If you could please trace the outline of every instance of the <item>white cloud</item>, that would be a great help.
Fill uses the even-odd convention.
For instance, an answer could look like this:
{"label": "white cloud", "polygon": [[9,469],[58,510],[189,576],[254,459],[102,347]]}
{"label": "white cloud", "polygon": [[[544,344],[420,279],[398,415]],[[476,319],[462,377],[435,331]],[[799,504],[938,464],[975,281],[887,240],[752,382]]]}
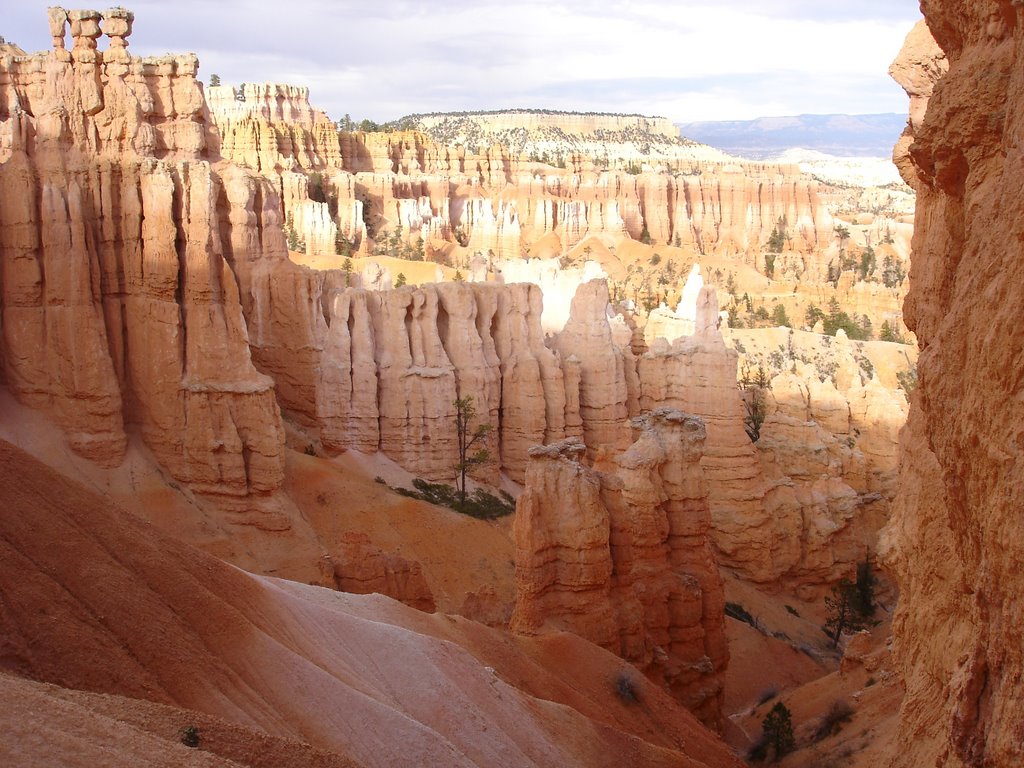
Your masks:
{"label": "white cloud", "polygon": [[[770,3],[736,0],[691,3],[610,1],[599,6],[579,0],[558,3],[439,0],[433,3],[297,0],[288,3],[137,0],[130,4],[137,16],[130,50],[142,54],[195,50],[201,55],[202,77],[217,72],[227,82],[275,80],[311,86],[314,101],[336,117],[344,113],[381,120],[416,112],[511,106],[645,112],[685,120],[737,118],[805,112],[876,112],[902,109],[905,102],[884,73],[918,14],[914,0],[874,0],[843,6],[799,0]],[[0,33],[30,49],[49,45],[44,3],[33,0],[6,12]]]}

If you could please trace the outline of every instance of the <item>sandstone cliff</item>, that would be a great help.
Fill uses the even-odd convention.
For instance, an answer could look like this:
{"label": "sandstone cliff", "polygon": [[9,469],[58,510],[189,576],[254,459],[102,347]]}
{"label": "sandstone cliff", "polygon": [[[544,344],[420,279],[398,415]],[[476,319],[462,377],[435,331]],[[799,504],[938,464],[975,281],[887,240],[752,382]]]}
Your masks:
{"label": "sandstone cliff", "polygon": [[608,463],[604,473],[578,463],[586,448],[578,439],[531,450],[525,490],[518,503],[515,523],[517,600],[510,627],[516,632],[535,633],[552,629],[567,629],[619,654],[665,685],[685,705],[711,727],[722,728],[722,677],[729,657],[724,637],[723,588],[710,544],[707,493],[699,463],[706,434],[700,420],[671,409],[657,409],[639,422],[640,437],[629,449]]}
{"label": "sandstone cliff", "polygon": [[901,600],[895,623],[895,659],[901,667],[907,691],[900,718],[901,746],[892,753],[892,765],[1009,766],[1024,761],[1021,733],[1022,655],[1019,631],[1024,619],[1019,599],[1020,565],[1024,556],[1019,500],[1024,490],[1021,413],[1023,328],[1018,311],[1024,300],[1024,263],[1019,256],[1022,228],[1020,183],[1024,42],[1024,9],[1008,0],[983,4],[934,0],[922,3],[927,25],[942,51],[932,46],[923,27],[912,34],[893,71],[911,96],[911,124],[895,155],[898,165],[919,194],[906,317],[921,343],[920,383],[902,439],[901,491],[895,517],[889,528],[890,558],[900,582]]}
{"label": "sandstone cliff", "polygon": [[[77,451],[107,464],[118,464],[123,453],[126,426],[138,424],[147,442],[173,476],[204,492],[242,496],[273,491],[281,484],[283,434],[271,379],[257,371],[251,360],[237,283],[230,268],[231,244],[223,235],[218,217],[226,186],[217,169],[205,160],[207,132],[203,95],[195,79],[197,60],[192,56],[137,59],[124,49],[133,18],[127,12],[111,11],[102,20],[111,40],[109,51],[96,51],[100,14],[51,8],[50,21],[56,47],[52,53],[0,60],[0,126],[9,140],[0,172],[2,188],[29,192],[4,195],[0,203],[0,248],[3,264],[3,357],[5,382],[21,400],[46,411],[67,428]],[[69,15],[74,48],[65,51],[63,37]]]}

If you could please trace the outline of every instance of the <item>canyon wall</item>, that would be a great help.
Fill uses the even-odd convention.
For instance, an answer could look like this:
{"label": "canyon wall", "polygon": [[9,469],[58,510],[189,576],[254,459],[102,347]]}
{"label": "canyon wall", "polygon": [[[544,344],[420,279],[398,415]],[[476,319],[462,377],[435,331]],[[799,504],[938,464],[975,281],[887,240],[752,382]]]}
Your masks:
{"label": "canyon wall", "polygon": [[900,743],[891,756],[891,765],[1010,766],[1024,761],[1022,654],[1019,632],[1024,616],[1019,594],[1024,547],[1020,502],[1024,487],[1022,404],[1024,268],[1019,246],[1024,237],[1020,172],[1024,159],[1019,137],[1024,129],[1024,8],[1008,0],[979,3],[927,0],[921,4],[928,25],[913,32],[891,71],[911,96],[911,122],[894,155],[900,169],[919,194],[906,318],[921,344],[918,388],[902,438],[901,490],[887,535],[890,561],[898,577],[902,597],[894,623],[894,654],[908,691],[900,715]]}
{"label": "canyon wall", "polygon": [[[649,168],[639,175],[597,167],[591,159],[600,157],[599,148],[585,147],[560,168],[525,158],[506,142],[439,141],[419,131],[338,132],[332,122],[308,104],[308,90],[281,85],[210,88],[210,109],[224,157],[270,176],[284,189],[285,214],[308,253],[334,254],[338,232],[359,248],[368,248],[367,235],[380,240],[397,228],[404,242],[459,239],[469,249],[506,259],[519,257],[545,236],[554,234],[566,250],[588,236],[650,237],[654,242],[692,247],[702,253],[741,254],[753,261],[779,220],[786,219],[792,250],[807,254],[833,245],[833,221],[818,193],[818,183],[794,166],[742,162],[675,137],[680,155],[666,168]],[[605,130],[586,116],[536,115],[547,126],[554,149]],[[321,173],[334,197],[311,190],[293,173]],[[675,130],[661,125],[642,129],[669,141],[663,132]],[[632,124],[637,118],[607,117]],[[455,118],[434,115],[428,122]]]}

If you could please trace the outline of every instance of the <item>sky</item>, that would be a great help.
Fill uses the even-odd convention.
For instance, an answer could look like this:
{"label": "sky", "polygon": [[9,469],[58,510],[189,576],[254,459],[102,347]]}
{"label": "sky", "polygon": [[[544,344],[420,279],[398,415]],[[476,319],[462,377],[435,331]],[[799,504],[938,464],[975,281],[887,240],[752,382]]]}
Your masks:
{"label": "sky", "polygon": [[[647,114],[684,122],[805,114],[906,112],[908,99],[886,72],[920,13],[916,0],[866,0],[837,4],[815,0],[677,0],[673,2],[634,2],[630,0],[502,0],[434,0],[426,4],[387,0],[306,0],[235,2],[228,0],[124,0],[136,17],[129,50],[138,56],[193,51],[200,56],[200,80],[216,72],[225,84],[270,81],[309,86],[313,104],[339,120],[343,115],[382,122],[413,113],[527,108]],[[1,0],[0,35],[30,52],[51,47],[45,9],[53,0]]]}

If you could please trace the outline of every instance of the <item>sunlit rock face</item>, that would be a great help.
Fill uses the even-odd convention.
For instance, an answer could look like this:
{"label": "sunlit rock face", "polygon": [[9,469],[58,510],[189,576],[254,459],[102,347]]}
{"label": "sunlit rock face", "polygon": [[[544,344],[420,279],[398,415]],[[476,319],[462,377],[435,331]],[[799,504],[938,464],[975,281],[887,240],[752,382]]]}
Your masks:
{"label": "sunlit rock face", "polygon": [[1024,543],[1019,500],[1024,489],[1021,364],[1024,335],[1019,309],[1024,301],[1024,263],[1019,256],[1024,223],[1019,167],[1024,159],[1018,138],[1024,128],[1023,10],[1014,2],[972,3],[932,0],[921,4],[928,26],[915,29],[892,69],[911,97],[911,123],[895,154],[898,166],[919,195],[906,319],[920,341],[919,385],[902,438],[901,489],[887,534],[889,561],[899,577],[901,597],[894,624],[894,656],[901,667],[907,691],[900,717],[901,745],[891,756],[892,765],[1000,766],[1020,764],[1024,756],[1021,732],[1022,670],[1020,572]]}
{"label": "sunlit rock face", "polygon": [[[263,187],[263,181],[226,176],[208,158],[209,128],[194,55],[139,59],[126,51],[133,15],[118,8],[104,14],[53,8],[49,16],[55,48],[49,53],[0,59],[0,184],[7,193],[0,200],[0,251],[3,261],[3,354],[5,383],[20,400],[44,410],[66,428],[74,450],[109,466],[121,462],[126,428],[135,424],[169,473],[205,493],[240,496],[276,490],[283,477],[283,434],[272,381],[252,364],[237,282],[231,268],[233,242],[221,225],[219,203],[239,186]],[[246,224],[253,230],[267,224],[266,247],[282,241],[274,215]],[[110,48],[101,52],[96,43],[105,32]],[[73,48],[66,50],[65,37],[69,24]]]}

